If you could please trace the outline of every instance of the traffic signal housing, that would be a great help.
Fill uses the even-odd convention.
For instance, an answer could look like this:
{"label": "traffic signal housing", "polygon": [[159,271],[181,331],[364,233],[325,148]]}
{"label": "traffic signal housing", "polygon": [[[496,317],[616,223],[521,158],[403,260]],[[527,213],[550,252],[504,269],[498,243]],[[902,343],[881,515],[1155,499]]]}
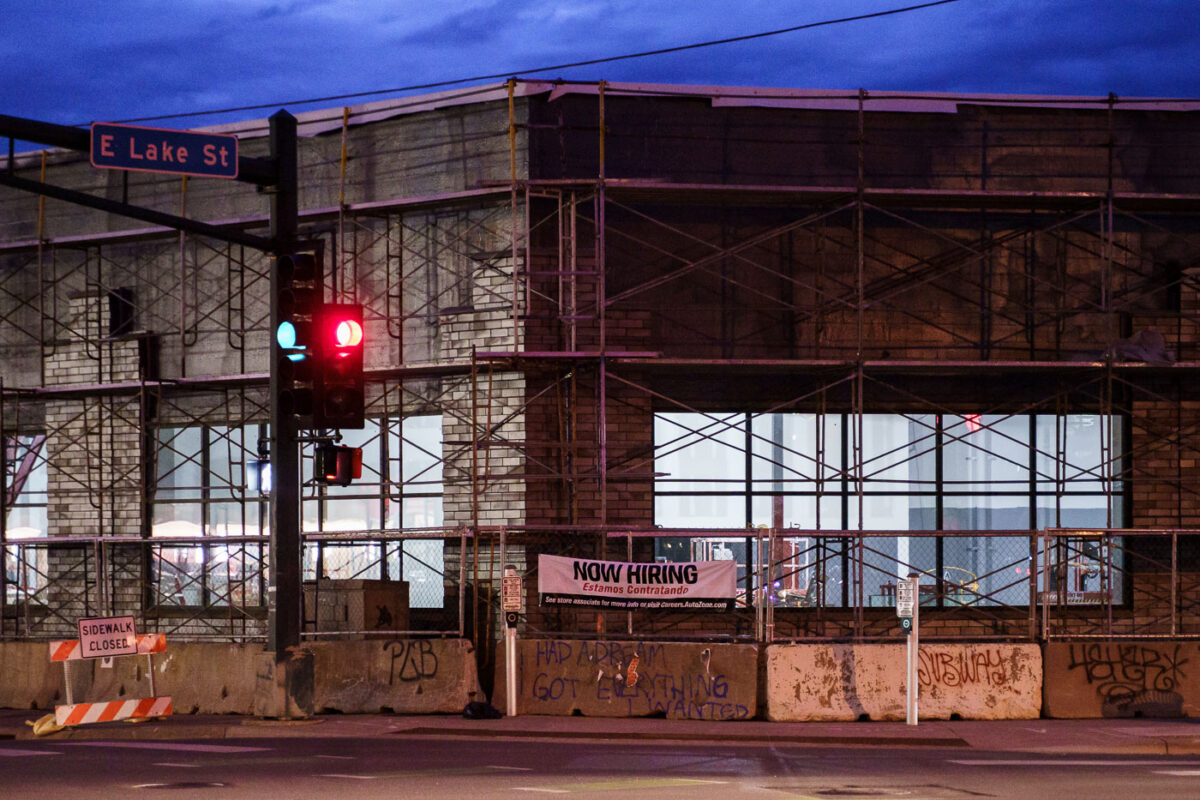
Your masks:
{"label": "traffic signal housing", "polygon": [[319,444],[314,451],[314,477],[319,484],[346,486],[356,479],[362,477],[362,449],[358,448],[328,444]]}
{"label": "traffic signal housing", "polygon": [[365,427],[365,400],[363,362],[364,339],[362,306],[357,304],[329,304],[321,306],[314,318],[313,337],[318,363],[318,374],[314,382],[313,428],[361,429]]}
{"label": "traffic signal housing", "polygon": [[278,378],[277,390],[282,413],[296,416],[302,426],[310,426],[315,406],[318,360],[313,337],[314,320],[323,305],[322,276],[314,256],[308,252],[278,257],[275,262],[274,289],[272,315],[275,321],[273,352]]}

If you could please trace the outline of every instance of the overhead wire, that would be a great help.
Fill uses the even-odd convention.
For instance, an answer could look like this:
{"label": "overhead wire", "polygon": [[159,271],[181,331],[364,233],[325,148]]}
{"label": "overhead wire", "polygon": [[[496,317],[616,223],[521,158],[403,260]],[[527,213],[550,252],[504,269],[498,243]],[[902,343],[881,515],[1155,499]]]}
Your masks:
{"label": "overhead wire", "polygon": [[962,0],[932,0],[924,3],[856,15],[801,24],[779,29],[614,56],[603,57],[534,68],[416,84],[400,87],[294,100],[282,103],[268,103],[127,119],[120,122],[140,122],[254,111],[280,107],[306,105],[441,88],[482,81],[504,79],[547,72],[656,56],[777,36],[799,31],[896,15],[954,3]]}

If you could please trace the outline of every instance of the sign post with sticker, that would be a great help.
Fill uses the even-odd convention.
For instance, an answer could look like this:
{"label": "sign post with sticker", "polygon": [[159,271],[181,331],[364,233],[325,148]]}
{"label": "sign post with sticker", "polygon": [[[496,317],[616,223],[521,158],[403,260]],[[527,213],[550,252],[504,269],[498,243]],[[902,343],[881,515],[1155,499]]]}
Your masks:
{"label": "sign post with sticker", "polygon": [[513,565],[506,565],[502,579],[502,610],[505,615],[506,695],[506,711],[509,716],[517,716],[517,625],[522,604],[523,580]]}
{"label": "sign post with sticker", "polygon": [[919,574],[913,572],[908,578],[899,580],[896,587],[896,612],[907,638],[906,667],[906,724],[914,726],[918,724],[918,640],[919,598]]}

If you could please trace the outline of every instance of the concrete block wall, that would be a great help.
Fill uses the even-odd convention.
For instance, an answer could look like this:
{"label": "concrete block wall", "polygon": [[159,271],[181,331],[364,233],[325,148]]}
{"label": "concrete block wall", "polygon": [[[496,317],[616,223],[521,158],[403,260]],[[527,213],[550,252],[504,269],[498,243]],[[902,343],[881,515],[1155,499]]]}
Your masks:
{"label": "concrete block wall", "polygon": [[[49,400],[46,409],[49,507],[48,514],[49,536],[139,535],[141,531],[142,440],[140,400],[135,396],[94,396],[81,399]],[[88,294],[72,298],[68,330],[77,335],[58,341],[46,357],[46,384],[50,387],[67,387],[103,383],[136,382],[143,372],[137,339],[96,341],[96,331],[108,331],[108,302],[105,294]]]}
{"label": "concrete block wall", "polygon": [[[514,477],[524,474],[525,410],[525,381],[522,373],[514,371],[490,371],[490,363],[480,362],[474,389],[469,379],[455,380],[444,388],[444,402],[449,412],[442,415],[446,459],[443,510],[446,525],[472,525],[476,520],[474,493],[479,490],[478,523],[485,526],[523,524],[525,517],[523,480]],[[512,259],[476,269],[470,287],[473,312],[444,315],[440,320],[440,360],[452,362],[471,362],[473,351],[511,352],[520,350],[523,344],[519,329],[514,328],[511,303]]]}
{"label": "concrete block wall", "polygon": [[[45,408],[48,506],[47,521],[49,537],[139,536],[142,532],[143,450],[140,400],[136,394],[46,400]],[[47,387],[66,387],[137,381],[142,373],[142,350],[137,339],[107,339],[97,333],[109,329],[108,295],[101,293],[83,293],[71,298],[63,337],[46,352],[44,372]],[[94,572],[95,563],[83,564],[81,550],[53,548],[47,554],[48,605],[52,611],[38,628],[41,634],[70,634],[75,619],[110,611],[99,605],[98,587],[83,573]],[[112,610],[140,611],[141,554],[111,554],[114,579],[107,586]]]}

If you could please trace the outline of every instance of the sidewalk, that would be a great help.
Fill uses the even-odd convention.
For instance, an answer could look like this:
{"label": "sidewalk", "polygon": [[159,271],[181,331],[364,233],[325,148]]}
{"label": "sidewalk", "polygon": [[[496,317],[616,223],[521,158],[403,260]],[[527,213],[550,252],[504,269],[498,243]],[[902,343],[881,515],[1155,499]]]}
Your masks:
{"label": "sidewalk", "polygon": [[898,722],[790,723],[758,721],[724,722],[630,718],[522,716],[492,720],[469,720],[460,716],[322,715],[303,721],[276,721],[237,716],[182,715],[141,723],[116,722],[83,726],[36,738],[27,722],[41,718],[47,711],[0,710],[0,747],[4,740],[168,740],[298,737],[357,737],[366,739],[384,736],[447,737],[494,737],[561,741],[565,739],[629,743],[712,742],[724,745],[770,745],[778,747],[845,746],[946,748],[1051,754],[1200,755],[1200,720],[1080,720],[926,721],[914,727]]}

